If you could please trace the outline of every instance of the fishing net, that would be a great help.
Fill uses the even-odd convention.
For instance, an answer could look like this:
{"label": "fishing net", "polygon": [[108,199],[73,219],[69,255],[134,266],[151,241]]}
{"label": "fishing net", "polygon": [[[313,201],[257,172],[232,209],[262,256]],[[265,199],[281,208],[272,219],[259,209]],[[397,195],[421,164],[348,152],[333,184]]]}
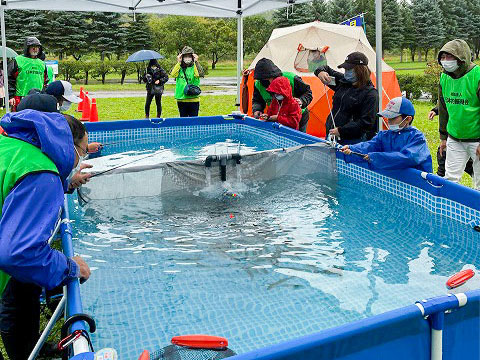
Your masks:
{"label": "fishing net", "polygon": [[169,345],[162,349],[151,354],[150,355],[150,360],[218,360],[227,358],[236,355],[232,350],[227,348],[219,350],[213,349],[195,349],[186,347],[182,347],[174,345]]}
{"label": "fishing net", "polygon": [[317,173],[322,175],[329,181],[336,181],[337,176],[335,150],[329,145],[325,143],[316,143],[306,145],[242,154],[241,153],[206,156],[203,160],[175,161],[171,152],[167,149],[142,157],[138,157],[123,164],[112,163],[111,157],[101,157],[87,161],[94,167],[87,170],[94,174],[90,181],[79,189],[79,198],[84,202],[95,200],[107,200],[143,196],[155,196],[165,193],[179,191],[194,192],[202,189],[221,184],[236,182],[247,184],[251,182],[266,181],[282,176],[295,175],[303,175]]}

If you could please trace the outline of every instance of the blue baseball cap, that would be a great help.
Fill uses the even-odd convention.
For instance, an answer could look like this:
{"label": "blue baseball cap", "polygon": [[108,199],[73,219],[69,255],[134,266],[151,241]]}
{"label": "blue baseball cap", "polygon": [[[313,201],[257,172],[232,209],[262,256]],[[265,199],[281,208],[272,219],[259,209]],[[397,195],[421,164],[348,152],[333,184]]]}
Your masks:
{"label": "blue baseball cap", "polygon": [[397,117],[401,115],[406,116],[415,116],[415,110],[413,105],[411,101],[403,97],[397,97],[390,100],[390,101],[386,106],[385,110],[378,113],[378,115],[383,117],[389,119]]}

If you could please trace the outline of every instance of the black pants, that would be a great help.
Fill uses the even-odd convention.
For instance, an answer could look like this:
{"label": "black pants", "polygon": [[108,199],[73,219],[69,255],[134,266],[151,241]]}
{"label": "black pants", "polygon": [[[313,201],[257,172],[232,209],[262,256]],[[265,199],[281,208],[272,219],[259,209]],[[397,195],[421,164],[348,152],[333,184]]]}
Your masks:
{"label": "black pants", "polygon": [[39,337],[40,307],[40,303],[39,299],[41,292],[41,288],[33,284],[23,283],[11,278],[7,285],[0,301],[0,332],[7,353],[10,359],[15,360],[27,360]]}
{"label": "black pants", "polygon": [[[444,150],[443,155],[443,157],[440,153],[440,147],[438,147],[437,152],[437,161],[438,165],[437,174],[438,176],[443,177],[445,176],[445,172],[446,154],[446,149]],[[472,177],[473,177],[473,160],[469,159],[465,167],[464,171]]]}
{"label": "black pants", "polygon": [[198,116],[200,103],[198,102],[187,102],[177,101],[178,109],[179,109],[180,117],[194,117]]}
{"label": "black pants", "polygon": [[159,118],[161,117],[162,109],[161,101],[162,95],[160,94],[155,94],[157,95],[152,94],[149,92],[147,92],[145,107],[145,114],[146,118],[149,118],[150,112],[150,108],[152,100],[154,97],[156,102],[157,112],[156,117]]}
{"label": "black pants", "polygon": [[299,131],[306,133],[308,123],[309,119],[309,111],[308,109],[303,112],[299,125]]}

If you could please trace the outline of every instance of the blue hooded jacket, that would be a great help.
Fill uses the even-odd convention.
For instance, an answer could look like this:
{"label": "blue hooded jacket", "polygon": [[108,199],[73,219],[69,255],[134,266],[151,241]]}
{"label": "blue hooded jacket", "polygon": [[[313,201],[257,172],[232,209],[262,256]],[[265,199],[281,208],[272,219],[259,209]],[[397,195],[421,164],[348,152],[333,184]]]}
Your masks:
{"label": "blue hooded jacket", "polygon": [[20,112],[7,114],[0,121],[0,126],[5,130],[9,137],[23,140],[40,148],[56,165],[60,175],[49,172],[32,173],[26,176],[13,188],[5,199],[0,220],[0,269],[21,282],[33,283],[50,289],[62,284],[71,279],[76,277],[78,270],[78,265],[62,253],[51,248],[48,244],[48,240],[52,235],[64,201],[64,184],[73,167],[75,157],[73,139],[69,126],[64,116],[58,113],[45,113],[32,110],[25,110]]}
{"label": "blue hooded jacket", "polygon": [[[413,168],[430,173],[433,171],[432,164],[432,159],[423,133],[414,127],[409,126],[399,131],[380,131],[375,137],[368,141],[349,146],[350,150],[364,154],[368,154],[370,158],[369,168],[383,170],[393,170],[409,168]],[[349,156],[347,161],[356,162],[366,162],[362,158],[355,156]]]}

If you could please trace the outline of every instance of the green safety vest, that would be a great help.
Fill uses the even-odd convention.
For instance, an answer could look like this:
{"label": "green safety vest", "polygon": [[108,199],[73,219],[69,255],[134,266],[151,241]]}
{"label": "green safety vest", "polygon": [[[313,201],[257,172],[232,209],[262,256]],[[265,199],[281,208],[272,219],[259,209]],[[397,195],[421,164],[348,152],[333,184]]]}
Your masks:
{"label": "green safety vest", "polygon": [[[43,172],[50,172],[59,174],[56,166],[53,161],[44,154],[40,149],[33,145],[23,141],[5,136],[0,135],[0,214],[3,214],[3,205],[6,198],[17,182],[30,173]],[[2,271],[0,271],[0,299],[10,278],[10,276]]]}
{"label": "green safety vest", "polygon": [[[179,73],[176,79],[175,95],[174,95],[176,100],[181,100],[198,98],[200,96],[188,96],[184,94],[184,90],[187,84],[186,78],[188,80],[188,84],[199,86],[200,84],[200,79],[197,77],[195,77],[195,72],[194,67],[195,65],[186,68],[184,74],[184,69],[180,67]],[[187,78],[184,77],[186,73]]]}
{"label": "green safety vest", "polygon": [[44,75],[46,67],[45,62],[37,58],[33,59],[22,55],[15,57],[18,68],[18,75],[16,79],[16,96],[26,96],[31,89],[37,89],[42,90],[44,86],[44,82],[45,80]]}
{"label": "green safety vest", "polygon": [[[262,97],[265,101],[267,105],[270,105],[272,100],[272,96],[260,82],[261,81],[257,80],[255,82],[255,86],[260,93]],[[296,75],[294,73],[288,72],[282,72],[282,76],[286,77],[289,81],[292,89],[292,96],[295,97],[294,92],[294,79]],[[302,114],[306,111],[307,107],[302,109]]]}
{"label": "green safety vest", "polygon": [[52,67],[51,66],[47,66],[47,71],[48,83],[49,85],[52,81],[53,83],[54,72]]}
{"label": "green safety vest", "polygon": [[475,139],[480,139],[480,100],[478,97],[477,92],[480,80],[480,67],[476,66],[462,77],[455,79],[444,73],[441,74],[440,81],[443,98],[444,98],[448,114],[447,132],[453,137],[460,140]]}

